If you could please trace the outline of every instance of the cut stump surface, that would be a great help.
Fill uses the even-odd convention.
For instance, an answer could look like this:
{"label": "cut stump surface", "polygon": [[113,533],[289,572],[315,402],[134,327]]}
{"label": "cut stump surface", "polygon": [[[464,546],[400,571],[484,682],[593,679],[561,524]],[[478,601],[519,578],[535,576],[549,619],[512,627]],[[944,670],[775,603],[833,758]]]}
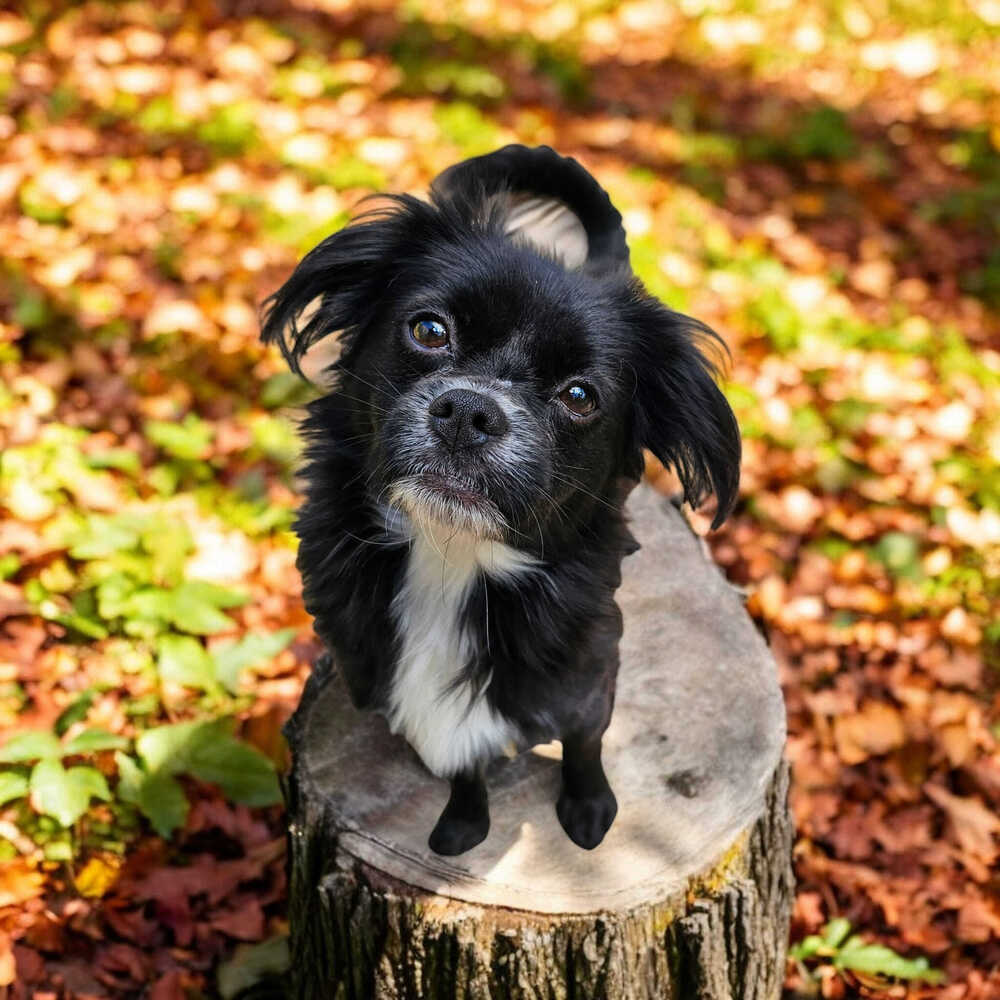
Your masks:
{"label": "cut stump surface", "polygon": [[780,994],[791,898],[791,826],[786,807],[785,718],[774,662],[735,591],[710,561],[676,509],[645,484],[628,501],[632,529],[643,548],[625,560],[618,598],[625,620],[615,711],[604,741],[604,766],[619,803],[618,817],[601,846],[587,853],[568,840],[554,813],[559,787],[559,746],[545,745],[491,766],[488,777],[492,829],[484,843],[454,859],[431,853],[426,840],[448,798],[448,784],[430,775],[403,739],[390,734],[382,717],[355,711],[335,670],[314,673],[288,730],[294,763],[288,786],[291,857],[290,914],[296,996],[315,998],[492,998],[676,998],[680,1000],[775,1000]]}

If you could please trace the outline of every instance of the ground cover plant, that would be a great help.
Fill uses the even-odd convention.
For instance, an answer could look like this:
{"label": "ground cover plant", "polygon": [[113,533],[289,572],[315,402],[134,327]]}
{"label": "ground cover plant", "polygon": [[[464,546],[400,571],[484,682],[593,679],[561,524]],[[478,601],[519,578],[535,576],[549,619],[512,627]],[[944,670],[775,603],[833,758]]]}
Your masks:
{"label": "ground cover plant", "polygon": [[[986,999],[1000,995],[1000,696],[1000,57],[997,0],[580,2],[389,0],[241,3],[27,3],[0,13],[0,723],[0,988],[13,997],[231,997],[285,961],[281,725],[293,709],[316,647],[299,601],[293,535],[294,410],[310,390],[257,342],[256,306],[313,243],[342,224],[372,189],[419,190],[443,166],[510,141],[548,144],[583,159],[622,207],[636,268],[658,296],[718,328],[735,358],[727,391],[746,435],[741,504],[709,544],[773,644],[788,705],[798,884],[787,995]],[[671,475],[651,465],[650,478],[669,491]]]}

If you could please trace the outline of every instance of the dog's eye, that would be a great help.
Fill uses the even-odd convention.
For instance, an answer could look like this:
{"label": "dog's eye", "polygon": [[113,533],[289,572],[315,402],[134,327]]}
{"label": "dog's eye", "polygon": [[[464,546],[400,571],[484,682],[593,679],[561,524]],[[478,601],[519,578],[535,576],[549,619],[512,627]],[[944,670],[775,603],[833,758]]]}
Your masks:
{"label": "dog's eye", "polygon": [[582,384],[574,383],[563,390],[559,395],[560,401],[573,413],[580,416],[586,416],[594,412],[596,408],[596,398],[592,390]]}
{"label": "dog's eye", "polygon": [[437,318],[429,316],[415,318],[411,323],[410,328],[411,336],[416,343],[425,348],[440,348],[446,346],[449,341],[449,335],[446,326]]}

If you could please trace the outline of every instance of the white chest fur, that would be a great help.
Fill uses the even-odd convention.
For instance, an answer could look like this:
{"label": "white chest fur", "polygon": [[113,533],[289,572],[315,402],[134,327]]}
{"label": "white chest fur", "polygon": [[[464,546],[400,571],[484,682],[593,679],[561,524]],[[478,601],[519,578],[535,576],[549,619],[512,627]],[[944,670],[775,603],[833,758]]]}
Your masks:
{"label": "white chest fur", "polygon": [[389,699],[388,717],[391,729],[404,735],[432,773],[446,778],[501,753],[518,735],[514,726],[490,707],[483,690],[476,698],[467,683],[453,684],[472,654],[471,637],[463,625],[462,612],[472,588],[482,585],[482,575],[507,576],[528,570],[535,565],[533,558],[501,543],[480,539],[442,527],[439,531],[424,527],[414,535],[403,582],[394,600],[392,610],[400,633],[401,647]]}

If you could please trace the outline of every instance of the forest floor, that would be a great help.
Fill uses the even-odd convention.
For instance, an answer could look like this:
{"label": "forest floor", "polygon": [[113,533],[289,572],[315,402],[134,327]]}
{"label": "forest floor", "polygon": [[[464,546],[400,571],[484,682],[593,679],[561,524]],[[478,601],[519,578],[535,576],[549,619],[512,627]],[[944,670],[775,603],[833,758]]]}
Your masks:
{"label": "forest floor", "polygon": [[447,164],[512,141],[549,144],[584,161],[622,208],[636,270],[654,293],[719,330],[735,359],[726,389],[745,436],[741,503],[710,545],[771,639],[787,701],[798,884],[788,996],[996,999],[1000,991],[1000,63],[998,0],[843,0],[824,2],[442,0],[382,2],[30,2],[0,17],[0,723],[9,736],[0,748],[0,994],[38,999],[229,996],[284,960],[284,833],[278,778],[286,753],[281,735],[316,650],[295,570],[292,410],[309,392],[257,338],[257,307],[307,249],[347,220],[362,195],[384,189],[420,191]]}

